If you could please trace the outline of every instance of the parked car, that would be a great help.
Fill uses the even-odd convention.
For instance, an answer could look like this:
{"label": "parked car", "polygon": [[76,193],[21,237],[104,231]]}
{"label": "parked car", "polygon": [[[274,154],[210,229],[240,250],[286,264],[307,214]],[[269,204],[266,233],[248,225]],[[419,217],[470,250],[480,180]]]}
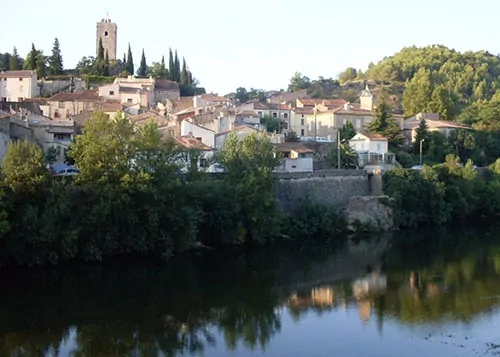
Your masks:
{"label": "parked car", "polygon": [[60,170],[57,174],[57,176],[74,176],[79,174],[79,171],[76,169],[72,168],[68,168],[66,169]]}

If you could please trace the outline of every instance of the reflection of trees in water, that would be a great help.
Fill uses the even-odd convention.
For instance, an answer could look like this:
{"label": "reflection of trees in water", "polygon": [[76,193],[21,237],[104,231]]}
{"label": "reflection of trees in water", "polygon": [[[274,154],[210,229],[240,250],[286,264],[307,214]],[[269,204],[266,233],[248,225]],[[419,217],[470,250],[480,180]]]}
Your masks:
{"label": "reflection of trees in water", "polygon": [[[353,297],[352,280],[330,285],[297,284],[304,290],[292,289],[299,276],[310,277],[328,261],[334,252],[323,247],[312,251],[286,248],[285,252],[269,249],[227,258],[225,254],[199,257],[194,262],[185,258],[170,265],[144,263],[124,264],[119,268],[107,267],[71,269],[20,275],[6,274],[0,281],[9,293],[0,295],[0,356],[44,356],[58,350],[72,327],[76,332],[75,356],[174,356],[182,353],[199,354],[215,344],[217,333],[221,334],[228,349],[234,350],[240,344],[251,349],[265,349],[274,336],[281,331],[281,316],[278,308],[284,304],[292,317],[298,321],[303,314],[311,311],[320,314],[358,304]],[[457,236],[437,236],[433,234],[432,239],[422,241],[406,236],[403,244],[396,239],[391,250],[385,257],[383,271],[387,276],[387,288],[377,293],[369,292],[359,297],[360,318],[374,320],[381,331],[384,316],[392,315],[404,322],[415,323],[445,319],[469,320],[475,315],[486,311],[499,301],[482,297],[500,294],[500,246],[472,236],[464,240]]]}

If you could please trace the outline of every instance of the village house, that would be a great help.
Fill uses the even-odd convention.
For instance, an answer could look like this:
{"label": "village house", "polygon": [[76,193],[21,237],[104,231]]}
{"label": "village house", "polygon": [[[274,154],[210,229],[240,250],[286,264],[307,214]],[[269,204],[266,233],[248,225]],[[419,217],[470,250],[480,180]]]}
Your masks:
{"label": "village house", "polygon": [[74,120],[52,120],[49,118],[44,117],[30,116],[28,119],[29,127],[33,129],[34,140],[43,148],[44,152],[48,152],[48,150],[52,148],[55,150],[56,158],[55,164],[63,164],[65,160],[65,154],[69,148],[71,141],[76,137],[76,126]]}
{"label": "village house", "polygon": [[85,90],[85,91],[70,93],[58,93],[46,100],[46,105],[41,107],[45,116],[47,116],[53,119],[68,119],[73,116],[87,112],[91,112],[99,108],[100,103],[97,92],[92,90]]}
{"label": "village house", "polygon": [[215,148],[215,131],[206,128],[200,125],[198,125],[192,122],[192,119],[186,119],[181,122],[181,129],[180,131],[181,137],[190,136],[194,137],[205,145],[211,148]]}
{"label": "village house", "polygon": [[256,111],[252,110],[243,110],[239,112],[238,112],[236,116],[236,125],[246,124],[247,125],[256,125],[260,126],[261,120],[261,115],[259,115]]}
{"label": "village house", "polygon": [[370,173],[376,170],[388,170],[396,167],[397,164],[395,159],[395,155],[388,150],[388,140],[382,134],[364,133],[357,133],[354,137],[349,140],[349,146],[358,154],[358,166],[365,169]]}
{"label": "village house", "polygon": [[0,72],[0,101],[7,102],[7,101],[16,102],[21,102],[28,98],[34,98],[39,94],[38,81],[36,71],[26,70],[17,70],[13,71],[6,71]]}
{"label": "village house", "polygon": [[160,102],[164,102],[167,100],[177,101],[180,97],[180,90],[179,85],[177,82],[164,79],[155,79],[154,86],[154,103]]}
{"label": "village house", "polygon": [[[152,107],[154,103],[154,84],[149,85],[142,85],[132,82],[121,83],[117,77],[115,83],[99,86],[98,95],[100,99],[118,101],[121,103],[129,105],[137,105],[147,108]],[[131,83],[133,85],[127,85]]]}
{"label": "village house", "polygon": [[291,126],[291,130],[304,139],[332,141],[336,141],[339,130],[349,122],[359,132],[363,132],[367,130],[367,125],[375,119],[374,106],[374,97],[368,87],[360,95],[360,104],[351,104],[342,99],[333,99],[329,100],[321,99],[297,99],[296,106],[292,111]]}
{"label": "village house", "polygon": [[239,140],[244,140],[245,137],[251,134],[256,133],[260,136],[261,135],[266,135],[270,136],[267,132],[259,130],[251,126],[242,125],[240,126],[235,126],[233,130],[222,132],[215,134],[215,149],[221,149],[224,145],[225,141],[229,134],[234,133]]}
{"label": "village house", "polygon": [[406,138],[409,143],[414,143],[416,139],[417,130],[422,120],[425,120],[429,131],[432,132],[438,132],[442,134],[447,138],[449,138],[450,134],[457,130],[472,130],[471,126],[451,121],[439,120],[439,113],[419,113],[417,115],[404,120],[402,123],[402,129],[404,134]]}
{"label": "village house", "polygon": [[0,111],[0,163],[3,158],[7,150],[8,145],[10,141],[25,140],[32,141],[34,140],[33,131],[32,129],[28,127],[27,123],[10,113]]}
{"label": "village house", "polygon": [[283,143],[281,144],[276,144],[275,147],[276,151],[282,155],[281,161],[279,166],[274,170],[280,172],[313,172],[313,156],[314,152],[300,143]]}
{"label": "village house", "polygon": [[201,138],[197,138],[192,135],[188,135],[184,136],[175,136],[174,140],[182,154],[179,160],[181,167],[181,172],[187,172],[192,165],[196,165],[196,169],[206,172],[216,172],[216,166],[214,156],[214,149],[202,143]]}

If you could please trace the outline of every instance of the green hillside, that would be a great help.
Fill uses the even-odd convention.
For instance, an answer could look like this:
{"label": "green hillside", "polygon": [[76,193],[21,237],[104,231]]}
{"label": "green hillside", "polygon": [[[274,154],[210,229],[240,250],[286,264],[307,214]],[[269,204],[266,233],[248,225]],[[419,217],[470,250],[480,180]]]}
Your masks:
{"label": "green hillside", "polygon": [[[338,76],[343,87],[352,81],[368,80],[383,83],[390,88],[405,84],[405,90],[401,100],[403,109],[406,117],[424,111],[439,112],[443,119],[455,119],[470,106],[481,101],[489,101],[500,89],[500,58],[485,51],[461,53],[440,45],[419,48],[414,46],[405,48],[391,57],[387,57],[376,64],[370,64],[366,72],[359,71],[349,68]],[[399,95],[393,92],[389,90],[390,94]]]}

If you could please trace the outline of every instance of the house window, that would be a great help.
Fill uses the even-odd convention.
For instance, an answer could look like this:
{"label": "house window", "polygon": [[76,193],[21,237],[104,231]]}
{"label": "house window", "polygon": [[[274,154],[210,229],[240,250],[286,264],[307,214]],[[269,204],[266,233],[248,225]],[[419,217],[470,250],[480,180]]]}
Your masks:
{"label": "house window", "polygon": [[55,111],[54,113],[54,117],[57,118],[59,118],[59,114],[58,111]]}
{"label": "house window", "polygon": [[288,130],[288,123],[287,122],[283,122],[283,128],[284,130]]}
{"label": "house window", "polygon": [[305,134],[305,130],[303,129],[301,129],[301,136],[304,136]]}
{"label": "house window", "polygon": [[132,99],[130,98],[128,98],[127,101],[127,103],[132,103]]}
{"label": "house window", "polygon": [[288,113],[284,113],[284,118],[287,119],[288,117]]}
{"label": "house window", "polygon": [[112,96],[114,95],[114,91],[109,91],[109,95]]}
{"label": "house window", "polygon": [[70,118],[70,111],[68,108],[66,111],[66,118]]}
{"label": "house window", "polygon": [[381,145],[379,142],[377,145],[377,151],[380,152],[381,152]]}
{"label": "house window", "polygon": [[277,118],[277,113],[275,112],[273,112],[273,118]]}
{"label": "house window", "polygon": [[203,158],[201,158],[200,161],[200,167],[203,168],[207,167],[207,159]]}
{"label": "house window", "polygon": [[19,78],[19,81],[23,81],[23,78]]}
{"label": "house window", "polygon": [[23,102],[24,97],[23,99],[23,97],[18,97],[18,102]]}
{"label": "house window", "polygon": [[61,100],[58,104],[58,107],[62,109],[63,108],[65,108],[65,102],[61,102]]}
{"label": "house window", "polygon": [[261,117],[262,115],[262,111],[258,111],[258,113]]}
{"label": "house window", "polygon": [[5,102],[7,101],[7,98],[6,97],[2,97],[2,101]]}
{"label": "house window", "polygon": [[302,117],[301,122],[302,127],[303,126],[305,121]]}

